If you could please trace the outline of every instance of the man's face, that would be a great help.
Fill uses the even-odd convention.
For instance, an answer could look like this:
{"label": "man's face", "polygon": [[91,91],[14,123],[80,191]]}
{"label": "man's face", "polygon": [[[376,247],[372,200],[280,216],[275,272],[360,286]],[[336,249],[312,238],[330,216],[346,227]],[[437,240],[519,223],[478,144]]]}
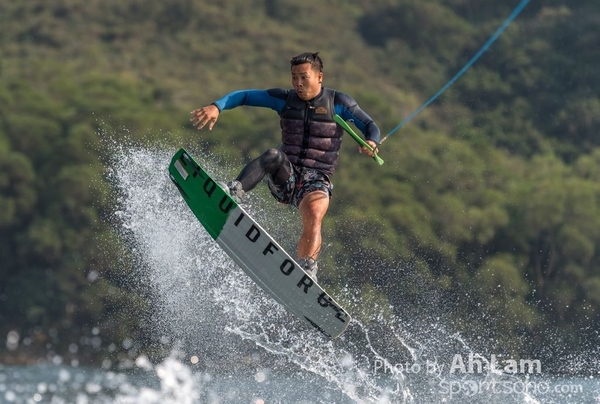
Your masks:
{"label": "man's face", "polygon": [[292,66],[291,70],[292,80],[292,84],[300,99],[307,101],[312,99],[320,93],[323,74],[324,73],[313,70],[308,62],[303,64]]}

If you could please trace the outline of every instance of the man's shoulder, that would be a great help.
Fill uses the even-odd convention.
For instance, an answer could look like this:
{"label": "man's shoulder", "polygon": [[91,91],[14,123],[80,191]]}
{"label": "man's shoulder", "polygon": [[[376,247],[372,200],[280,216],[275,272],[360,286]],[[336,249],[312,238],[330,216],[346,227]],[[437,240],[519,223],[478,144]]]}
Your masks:
{"label": "man's shoulder", "polygon": [[334,100],[334,104],[348,107],[353,106],[357,103],[351,96],[345,93],[337,91],[338,90],[329,89],[335,93]]}
{"label": "man's shoulder", "polygon": [[272,97],[281,99],[286,100],[290,94],[295,92],[296,91],[282,88],[272,88],[267,90],[268,94]]}

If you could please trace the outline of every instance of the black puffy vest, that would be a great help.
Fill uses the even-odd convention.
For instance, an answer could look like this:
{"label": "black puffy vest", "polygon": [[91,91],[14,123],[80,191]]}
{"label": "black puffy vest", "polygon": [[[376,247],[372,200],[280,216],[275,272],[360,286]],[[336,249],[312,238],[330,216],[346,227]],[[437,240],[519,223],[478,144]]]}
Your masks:
{"label": "black puffy vest", "polygon": [[332,175],[337,164],[342,140],[343,130],[333,119],[335,113],[334,106],[335,91],[324,87],[321,94],[312,100],[308,101],[301,100],[294,91],[290,91],[281,117],[282,139],[282,150],[294,165],[318,169],[324,172],[328,175]]}

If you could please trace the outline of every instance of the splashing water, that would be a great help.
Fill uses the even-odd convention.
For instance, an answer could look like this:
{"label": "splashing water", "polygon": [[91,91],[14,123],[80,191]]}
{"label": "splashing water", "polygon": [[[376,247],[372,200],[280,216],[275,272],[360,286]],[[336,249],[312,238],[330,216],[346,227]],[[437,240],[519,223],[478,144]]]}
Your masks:
{"label": "splashing water", "polygon": [[[512,375],[499,371],[484,371],[492,360],[475,354],[461,336],[437,318],[405,319],[380,315],[367,325],[353,320],[346,333],[336,340],[329,340],[292,316],[265,294],[220,249],[198,222],[168,178],[167,168],[175,149],[115,146],[108,174],[120,197],[114,215],[139,260],[136,281],[150,292],[156,312],[152,326],[153,332],[179,342],[183,356],[195,358],[206,372],[239,376],[253,368],[255,380],[278,380],[284,376],[309,383],[304,400],[292,399],[288,387],[276,389],[279,402],[431,403],[440,402],[506,403],[579,402],[577,395],[546,394],[538,388],[536,375],[522,374]],[[299,221],[294,212],[277,205],[276,221],[266,208],[274,204],[251,194],[245,208],[287,248],[295,242]],[[201,153],[190,151],[216,178],[226,170]],[[167,360],[161,365],[171,370],[154,369],[158,375],[183,374],[191,370],[185,365],[177,371],[175,362]],[[359,292],[346,288],[346,296],[336,296],[341,303],[352,301],[355,308],[363,305]],[[310,389],[313,382],[332,392],[318,398]],[[240,402],[213,394],[214,402]],[[199,375],[182,377],[200,384],[204,379]],[[497,385],[505,386],[503,395],[491,389]],[[189,392],[201,389],[193,384],[186,387]],[[162,382],[177,385],[178,380],[166,381]],[[513,388],[519,383],[530,388]],[[248,391],[244,399],[255,396]],[[197,392],[187,397],[200,397]]]}

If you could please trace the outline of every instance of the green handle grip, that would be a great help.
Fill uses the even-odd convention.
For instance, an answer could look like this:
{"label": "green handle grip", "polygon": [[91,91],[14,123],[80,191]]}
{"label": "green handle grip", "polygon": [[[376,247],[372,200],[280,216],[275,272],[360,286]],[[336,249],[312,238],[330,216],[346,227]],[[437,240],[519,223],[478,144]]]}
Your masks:
{"label": "green handle grip", "polygon": [[362,146],[366,148],[374,153],[373,158],[379,165],[382,165],[385,161],[379,157],[375,152],[372,146],[367,143],[364,139],[354,132],[354,131],[339,115],[335,114],[334,119],[344,130],[354,138],[357,143]]}

